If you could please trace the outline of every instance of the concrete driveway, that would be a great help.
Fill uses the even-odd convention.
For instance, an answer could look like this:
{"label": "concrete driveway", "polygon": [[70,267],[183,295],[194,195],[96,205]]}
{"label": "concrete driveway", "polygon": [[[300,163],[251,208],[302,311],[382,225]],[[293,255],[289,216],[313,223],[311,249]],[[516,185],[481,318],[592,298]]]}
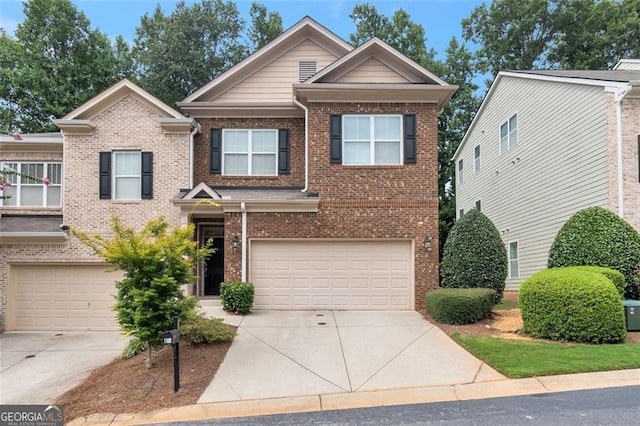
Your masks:
{"label": "concrete driveway", "polygon": [[202,403],[337,393],[369,391],[494,381],[506,379],[456,344],[438,328],[428,322],[415,311],[254,311],[245,317],[237,317],[238,334],[212,382],[198,402]]}
{"label": "concrete driveway", "polygon": [[92,369],[107,363],[119,355],[127,340],[118,332],[9,332],[0,335],[0,404],[42,404],[49,403],[66,391],[74,387],[87,377]]}

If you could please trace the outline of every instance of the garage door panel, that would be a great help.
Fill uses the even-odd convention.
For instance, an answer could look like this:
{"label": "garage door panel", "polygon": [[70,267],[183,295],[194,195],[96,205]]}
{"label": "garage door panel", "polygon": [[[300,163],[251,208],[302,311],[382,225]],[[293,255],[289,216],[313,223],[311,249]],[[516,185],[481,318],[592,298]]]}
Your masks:
{"label": "garage door panel", "polygon": [[115,282],[123,277],[119,272],[106,273],[104,266],[90,265],[13,265],[10,286],[12,298],[9,302],[9,312],[13,320],[8,322],[12,330],[118,330],[114,312],[111,308],[115,302],[113,295],[116,293]]}
{"label": "garage door panel", "polygon": [[330,240],[320,241],[292,241],[260,240],[251,242],[251,279],[255,286],[255,308],[276,309],[413,309],[413,279],[411,243],[406,241],[366,241],[350,242]]}

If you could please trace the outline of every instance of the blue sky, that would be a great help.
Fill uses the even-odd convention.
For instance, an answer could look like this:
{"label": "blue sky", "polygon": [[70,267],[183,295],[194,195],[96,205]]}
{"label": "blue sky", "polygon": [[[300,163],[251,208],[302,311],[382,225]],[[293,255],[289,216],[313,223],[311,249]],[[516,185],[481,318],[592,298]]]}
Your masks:
{"label": "blue sky", "polygon": [[[369,0],[369,4],[374,4],[380,13],[391,16],[394,11],[401,8],[407,11],[415,22],[422,24],[426,32],[428,46],[437,50],[441,59],[452,35],[461,40],[461,20],[469,16],[474,7],[484,2],[477,0]],[[73,0],[74,4],[85,13],[92,25],[114,38],[121,34],[128,42],[135,38],[135,28],[139,25],[141,16],[147,13],[152,13],[156,5],[160,4],[166,13],[174,8],[176,1],[156,0]],[[267,6],[268,10],[278,11],[283,19],[283,26],[285,30],[306,15],[311,17],[346,40],[355,29],[354,24],[348,16],[356,4],[366,3],[366,1],[338,0],[265,0],[259,2]],[[22,2],[17,0],[0,0],[0,26],[10,34],[24,18],[22,11]],[[252,0],[236,0],[235,2],[244,18],[248,20],[248,13]]]}

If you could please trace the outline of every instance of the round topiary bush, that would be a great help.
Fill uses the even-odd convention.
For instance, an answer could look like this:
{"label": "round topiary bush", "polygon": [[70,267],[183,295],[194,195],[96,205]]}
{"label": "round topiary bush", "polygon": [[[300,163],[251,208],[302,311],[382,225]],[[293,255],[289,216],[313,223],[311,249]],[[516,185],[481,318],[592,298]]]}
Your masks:
{"label": "round topiary bush", "polygon": [[496,304],[502,299],[508,267],[506,250],[498,231],[489,218],[477,210],[471,210],[460,218],[454,225],[451,230],[444,246],[443,259],[441,266],[441,281],[440,286],[446,288],[486,288],[493,289],[496,293],[495,300]]}
{"label": "round topiary bush", "polygon": [[519,304],[524,325],[524,330],[532,336],[554,340],[588,343],[619,343],[625,341],[626,331],[624,308],[621,298],[612,281],[603,274],[577,268],[557,268],[540,271],[522,283],[519,293]]}
{"label": "round topiary bush", "polygon": [[640,299],[640,285],[638,272],[640,259],[640,235],[632,226],[612,212],[600,207],[590,207],[575,213],[563,226],[558,233],[550,249],[548,261],[548,268],[571,266],[592,265],[610,268],[621,272],[625,277],[625,299]]}

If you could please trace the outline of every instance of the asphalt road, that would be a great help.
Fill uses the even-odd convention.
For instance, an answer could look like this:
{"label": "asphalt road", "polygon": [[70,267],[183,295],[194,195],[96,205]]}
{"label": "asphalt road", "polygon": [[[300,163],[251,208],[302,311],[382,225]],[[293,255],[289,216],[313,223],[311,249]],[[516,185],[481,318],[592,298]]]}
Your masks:
{"label": "asphalt road", "polygon": [[172,423],[176,425],[260,425],[417,425],[426,424],[451,425],[635,425],[640,423],[640,386],[624,387],[522,396],[451,402],[407,405],[289,414],[223,419],[204,420],[193,422]]}

